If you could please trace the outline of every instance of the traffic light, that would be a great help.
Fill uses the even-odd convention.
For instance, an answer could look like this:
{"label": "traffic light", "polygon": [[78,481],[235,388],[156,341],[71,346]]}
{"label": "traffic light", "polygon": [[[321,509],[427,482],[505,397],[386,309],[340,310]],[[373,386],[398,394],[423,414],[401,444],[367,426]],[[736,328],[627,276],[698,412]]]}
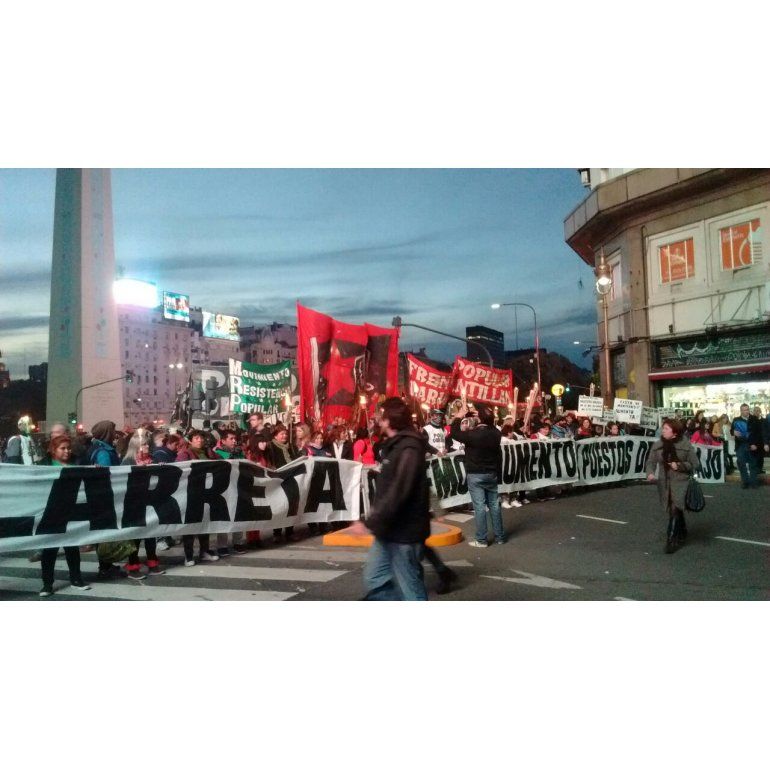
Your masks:
{"label": "traffic light", "polygon": [[68,415],[68,419],[70,424],[75,425],[77,422],[77,413],[75,412],[70,412]]}
{"label": "traffic light", "polygon": [[569,383],[566,383],[565,388],[565,392],[569,393],[571,388]]}
{"label": "traffic light", "polygon": [[131,383],[133,382],[134,372],[131,370],[127,370],[125,374],[125,382],[127,383]]}

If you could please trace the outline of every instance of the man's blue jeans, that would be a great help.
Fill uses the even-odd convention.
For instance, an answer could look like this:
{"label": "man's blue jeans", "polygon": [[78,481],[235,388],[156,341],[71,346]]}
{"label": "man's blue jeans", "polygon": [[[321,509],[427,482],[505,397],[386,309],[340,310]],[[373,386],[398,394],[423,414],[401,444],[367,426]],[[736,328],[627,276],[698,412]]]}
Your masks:
{"label": "man's blue jeans", "polygon": [[501,541],[505,539],[498,489],[497,475],[493,473],[472,473],[467,475],[467,481],[468,489],[474,508],[476,531],[476,540],[480,542],[487,542],[487,507],[489,511],[496,540]]}
{"label": "man's blue jeans", "polygon": [[376,538],[370,550],[364,570],[364,582],[367,593],[365,599],[370,600],[411,601],[428,599],[423,577],[423,569],[421,563],[423,547],[422,543],[405,544],[389,542]]}
{"label": "man's blue jeans", "polygon": [[757,485],[757,464],[756,457],[751,451],[747,443],[736,444],[736,456],[737,464],[741,477],[742,484],[747,485],[752,487]]}

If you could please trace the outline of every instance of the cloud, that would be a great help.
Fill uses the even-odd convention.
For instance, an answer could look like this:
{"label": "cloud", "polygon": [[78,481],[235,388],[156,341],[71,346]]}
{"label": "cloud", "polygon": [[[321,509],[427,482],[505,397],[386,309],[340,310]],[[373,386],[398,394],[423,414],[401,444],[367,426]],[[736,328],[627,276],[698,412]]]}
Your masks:
{"label": "cloud", "polygon": [[44,288],[48,290],[51,280],[51,271],[50,266],[46,268],[39,268],[31,270],[17,270],[10,266],[6,265],[3,271],[2,283],[3,293],[9,296],[20,290],[31,288]]}
{"label": "cloud", "polygon": [[0,317],[0,332],[8,332],[19,331],[29,329],[36,329],[47,328],[49,323],[49,315],[36,315],[34,316],[10,316]]}

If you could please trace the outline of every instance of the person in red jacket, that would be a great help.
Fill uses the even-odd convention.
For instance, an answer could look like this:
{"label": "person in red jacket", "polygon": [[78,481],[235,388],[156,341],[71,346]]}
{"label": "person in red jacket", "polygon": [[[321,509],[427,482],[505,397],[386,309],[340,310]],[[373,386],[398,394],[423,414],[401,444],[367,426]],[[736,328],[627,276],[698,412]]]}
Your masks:
{"label": "person in red jacket", "polygon": [[364,427],[360,427],[356,434],[356,440],[353,446],[353,460],[362,463],[367,466],[371,466],[375,465],[375,458],[372,443],[370,439],[368,430]]}

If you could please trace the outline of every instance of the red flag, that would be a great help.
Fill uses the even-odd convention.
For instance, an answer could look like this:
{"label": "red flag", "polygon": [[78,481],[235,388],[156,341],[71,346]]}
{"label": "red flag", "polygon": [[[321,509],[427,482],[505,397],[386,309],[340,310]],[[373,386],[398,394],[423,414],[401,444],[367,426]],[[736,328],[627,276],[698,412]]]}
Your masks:
{"label": "red flag", "polygon": [[477,362],[468,361],[458,356],[455,361],[454,370],[455,379],[454,395],[463,396],[463,390],[468,401],[507,407],[513,400],[513,377],[510,370],[503,370],[490,367]]}
{"label": "red flag", "polygon": [[364,326],[345,323],[333,319],[332,328],[332,338],[327,397],[322,411],[324,424],[328,424],[339,416],[347,422],[352,418],[357,394],[365,391],[366,356],[368,336]]}
{"label": "red flag", "polygon": [[331,317],[302,306],[297,303],[298,323],[298,369],[300,384],[300,412],[302,419],[317,420],[322,419],[322,407],[325,402],[328,389],[329,367],[333,322]]}
{"label": "red flag", "polygon": [[374,412],[378,400],[381,396],[389,397],[398,395],[398,354],[399,328],[384,328],[369,324],[365,324],[368,336],[367,348],[368,356],[365,391],[370,414]]}
{"label": "red flag", "polygon": [[[303,419],[320,420],[326,425],[339,416],[349,422],[357,411],[373,413],[379,397],[396,395],[398,390],[398,329],[380,327],[368,324],[356,325],[342,322],[298,304],[298,365],[301,401],[300,408]],[[357,400],[366,397],[366,408],[362,410]]]}

